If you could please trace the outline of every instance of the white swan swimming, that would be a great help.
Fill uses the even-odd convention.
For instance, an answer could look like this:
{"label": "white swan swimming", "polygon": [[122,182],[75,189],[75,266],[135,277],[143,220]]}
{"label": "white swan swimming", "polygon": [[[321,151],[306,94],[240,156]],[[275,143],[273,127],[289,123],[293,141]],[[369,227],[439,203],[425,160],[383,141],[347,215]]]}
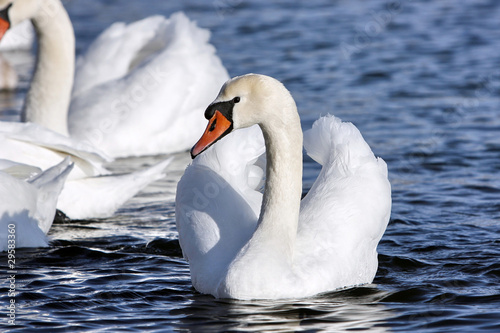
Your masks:
{"label": "white swan swimming", "polygon": [[[13,248],[49,246],[46,235],[52,224],[56,211],[56,203],[65,181],[73,166],[72,160],[68,157],[57,165],[39,173],[36,168],[11,162],[0,159],[0,251],[5,251]],[[24,175],[27,171],[36,173],[26,180],[18,179],[19,176]]]}
{"label": "white swan swimming", "polygon": [[[0,158],[37,166],[44,169],[54,165],[65,156],[72,156],[75,166],[56,206],[72,219],[79,219],[111,216],[121,205],[151,182],[164,177],[163,171],[170,160],[164,161],[148,169],[124,175],[112,175],[103,165],[111,159],[92,146],[47,129],[44,124],[66,129],[66,115],[71,92],[74,60],[74,39],[70,19],[59,0],[42,0],[32,1],[18,0],[12,4],[8,1],[0,1],[0,23],[5,17],[4,24],[0,24],[0,37],[5,27],[13,26],[27,18],[32,18],[33,23],[40,33],[39,38],[39,57],[32,84],[27,94],[25,109],[47,121],[39,125],[32,123],[0,122]],[[43,115],[54,111],[59,112],[63,118],[45,119]],[[54,73],[68,71],[70,75],[61,76]],[[60,27],[70,27],[70,33]],[[60,52],[61,47],[67,50],[66,54]],[[57,44],[62,37],[65,43]]]}
{"label": "white swan swimming", "polygon": [[[115,157],[162,154],[188,150],[197,139],[197,134],[205,127],[200,115],[218,89],[229,77],[209,40],[210,32],[198,27],[182,13],[173,14],[169,19],[159,16],[153,16],[131,24],[115,23],[98,37],[90,46],[85,55],[78,58],[75,75],[75,53],[73,27],[60,0],[40,0],[26,1],[16,0],[7,12],[12,22],[19,16],[31,18],[37,32],[39,43],[38,62],[25,105],[23,114],[24,120],[36,123],[63,134],[99,147],[110,156]],[[72,99],[69,93],[75,76]]]}
{"label": "white swan swimming", "polygon": [[[176,221],[183,254],[189,262],[193,286],[199,291],[220,298],[251,299],[270,299],[304,297],[349,286],[370,283],[374,277],[378,266],[376,247],[386,228],[391,211],[391,193],[386,164],[381,158],[376,158],[356,127],[331,116],[321,117],[304,136],[304,145],[309,155],[323,167],[309,193],[301,201],[302,181],[302,133],[300,121],[293,98],[280,82],[267,76],[250,74],[229,80],[223,87],[215,101],[207,108],[205,115],[209,123],[202,137],[192,150],[193,160],[178,184],[176,200]],[[265,139],[266,170],[264,195],[258,192],[262,175],[260,157]],[[264,140],[255,126],[232,133],[210,148],[213,143],[235,130],[247,127],[258,124],[263,133]]]}

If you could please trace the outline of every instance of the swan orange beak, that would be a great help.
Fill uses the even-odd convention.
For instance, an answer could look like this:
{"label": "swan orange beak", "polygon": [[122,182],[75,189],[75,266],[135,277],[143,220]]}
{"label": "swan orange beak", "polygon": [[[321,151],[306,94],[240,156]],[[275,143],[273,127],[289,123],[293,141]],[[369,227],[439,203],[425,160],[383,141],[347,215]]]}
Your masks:
{"label": "swan orange beak", "polygon": [[1,40],[6,32],[10,27],[9,13],[8,15],[8,13],[10,8],[13,4],[11,3],[4,8],[5,9],[0,10],[0,40]]}
{"label": "swan orange beak", "polygon": [[232,131],[232,124],[221,112],[217,110],[209,121],[206,129],[204,133],[197,143],[193,147],[191,150],[191,156],[193,159],[202,152],[208,148],[219,139],[223,137],[227,134]]}
{"label": "swan orange beak", "polygon": [[10,27],[10,23],[6,20],[2,18],[0,18],[0,40],[1,40],[6,32]]}

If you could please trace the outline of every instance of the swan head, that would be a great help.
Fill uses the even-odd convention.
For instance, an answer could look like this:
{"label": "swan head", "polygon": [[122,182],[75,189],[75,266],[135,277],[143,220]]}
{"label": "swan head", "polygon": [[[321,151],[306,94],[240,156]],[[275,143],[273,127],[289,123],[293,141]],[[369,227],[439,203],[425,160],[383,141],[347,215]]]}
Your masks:
{"label": "swan head", "polygon": [[44,11],[49,12],[53,10],[48,3],[46,6],[48,8],[44,8],[41,0],[0,0],[0,41],[8,29],[27,19],[30,19],[36,16],[39,11]]}
{"label": "swan head", "polygon": [[229,80],[223,85],[217,97],[207,108],[204,115],[209,122],[200,140],[195,144],[191,150],[191,155],[193,159],[223,137],[235,130],[241,128],[249,127],[255,124],[262,125],[274,121],[282,122],[284,115],[281,111],[287,105],[295,107],[295,103],[289,92],[280,81],[268,76],[257,74],[248,74],[236,77]]}

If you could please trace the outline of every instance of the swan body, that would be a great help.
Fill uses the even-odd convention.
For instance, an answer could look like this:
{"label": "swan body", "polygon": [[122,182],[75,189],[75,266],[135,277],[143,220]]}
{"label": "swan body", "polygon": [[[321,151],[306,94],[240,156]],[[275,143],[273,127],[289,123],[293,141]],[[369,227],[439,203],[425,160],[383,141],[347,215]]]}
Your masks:
{"label": "swan body", "polygon": [[[7,166],[4,160],[0,164],[0,251],[7,251],[9,243],[9,229],[15,230],[15,248],[30,247],[40,247],[49,246],[46,235],[52,224],[56,211],[56,204],[65,181],[73,166],[72,160],[68,157],[57,165],[30,177],[26,180],[16,178],[30,167],[10,162]],[[36,172],[36,167],[30,170]],[[10,229],[9,225],[16,225]]]}
{"label": "swan body", "polygon": [[[372,282],[377,269],[377,245],[388,223],[391,206],[391,191],[387,176],[387,166],[383,160],[374,156],[370,148],[354,125],[343,122],[333,116],[321,117],[304,135],[304,145],[309,155],[323,167],[309,193],[301,201],[302,181],[302,132],[298,115],[292,96],[280,82],[267,76],[250,74],[229,80],[223,87],[217,98],[206,110],[205,117],[210,119],[205,133],[192,150],[193,160],[178,184],[176,200],[176,221],[183,254],[189,262],[193,286],[199,291],[220,298],[251,299],[269,299],[305,297],[337,289]],[[258,192],[263,178],[263,163],[261,154],[266,151],[264,194]]]}

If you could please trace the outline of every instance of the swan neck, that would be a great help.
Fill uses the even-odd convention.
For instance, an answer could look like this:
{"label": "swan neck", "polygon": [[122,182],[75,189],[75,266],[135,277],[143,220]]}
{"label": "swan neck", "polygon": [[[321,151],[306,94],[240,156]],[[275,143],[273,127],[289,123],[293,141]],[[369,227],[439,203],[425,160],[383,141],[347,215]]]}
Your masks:
{"label": "swan neck", "polygon": [[284,254],[288,259],[292,260],[298,224],[302,185],[302,132],[299,118],[295,106],[290,110],[286,110],[286,121],[281,117],[276,121],[271,121],[260,125],[265,138],[267,163],[266,170],[266,180],[261,211],[256,234],[272,243],[271,247],[276,248],[278,253]]}
{"label": "swan neck", "polygon": [[69,107],[74,76],[75,40],[73,28],[69,17],[60,0],[43,0],[37,14],[32,19],[38,38],[38,49],[36,66],[30,88],[27,94],[21,120],[39,124],[64,135],[68,135],[67,116]]}

